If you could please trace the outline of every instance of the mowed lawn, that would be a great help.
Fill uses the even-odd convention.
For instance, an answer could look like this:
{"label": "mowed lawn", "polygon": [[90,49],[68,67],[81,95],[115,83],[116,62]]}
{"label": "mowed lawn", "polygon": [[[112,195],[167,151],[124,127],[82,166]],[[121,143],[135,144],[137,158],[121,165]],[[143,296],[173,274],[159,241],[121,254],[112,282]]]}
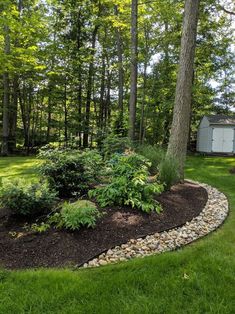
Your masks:
{"label": "mowed lawn", "polygon": [[[105,313],[109,314],[120,313],[157,313],[167,314],[176,313],[199,313],[203,314],[210,313],[216,314],[235,313],[235,175],[229,174],[229,169],[235,166],[235,158],[205,157],[189,157],[187,163],[186,177],[208,183],[218,188],[228,196],[230,204],[230,215],[222,227],[208,236],[180,250],[118,264],[97,269],[81,270],[74,271],[66,269],[47,269],[20,271],[0,271],[0,314],[38,313],[42,314],[51,313],[61,314],[88,313]],[[0,158],[0,175],[4,177],[24,177],[28,180],[35,177],[35,165],[39,162],[31,158]]]}

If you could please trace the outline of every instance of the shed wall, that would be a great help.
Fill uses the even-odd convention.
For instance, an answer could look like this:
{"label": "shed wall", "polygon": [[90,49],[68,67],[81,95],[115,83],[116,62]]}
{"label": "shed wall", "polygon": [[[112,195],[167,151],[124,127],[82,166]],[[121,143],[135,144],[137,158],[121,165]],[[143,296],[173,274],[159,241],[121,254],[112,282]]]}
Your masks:
{"label": "shed wall", "polygon": [[197,146],[197,150],[200,152],[211,152],[212,150],[212,128],[210,127],[202,127],[204,128],[199,128],[198,133]]}

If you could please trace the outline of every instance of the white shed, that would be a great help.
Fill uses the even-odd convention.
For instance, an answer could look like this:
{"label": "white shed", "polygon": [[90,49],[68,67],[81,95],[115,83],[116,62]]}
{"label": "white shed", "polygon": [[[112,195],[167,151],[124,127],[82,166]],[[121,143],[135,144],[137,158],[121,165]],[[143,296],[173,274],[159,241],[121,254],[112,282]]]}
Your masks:
{"label": "white shed", "polygon": [[197,138],[197,152],[214,153],[226,153],[235,154],[235,115],[230,116],[222,115],[211,115],[209,116],[204,116],[201,121],[198,129]]}

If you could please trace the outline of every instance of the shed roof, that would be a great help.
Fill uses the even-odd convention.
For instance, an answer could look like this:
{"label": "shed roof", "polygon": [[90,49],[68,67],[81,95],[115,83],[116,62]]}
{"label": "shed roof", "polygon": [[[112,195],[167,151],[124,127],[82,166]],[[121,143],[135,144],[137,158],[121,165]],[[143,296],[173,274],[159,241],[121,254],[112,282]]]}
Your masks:
{"label": "shed roof", "polygon": [[235,115],[227,116],[229,115],[209,115],[207,116],[206,116],[210,124],[214,124],[227,125],[235,125]]}

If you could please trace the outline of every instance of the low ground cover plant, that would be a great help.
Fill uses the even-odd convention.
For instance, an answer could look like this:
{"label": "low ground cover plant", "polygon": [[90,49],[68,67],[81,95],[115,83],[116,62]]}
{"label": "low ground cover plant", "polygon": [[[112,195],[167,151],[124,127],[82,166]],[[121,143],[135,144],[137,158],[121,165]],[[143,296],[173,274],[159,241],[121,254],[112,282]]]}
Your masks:
{"label": "low ground cover plant", "polygon": [[20,179],[12,180],[13,181],[5,180],[1,182],[0,191],[0,202],[1,206],[6,208],[12,211],[12,213],[26,216],[27,215],[37,215],[49,212],[53,207],[56,203],[57,199],[57,193],[53,190],[49,188],[47,183],[43,182],[35,183],[28,183],[24,180]]}
{"label": "low ground cover plant", "polygon": [[31,224],[26,224],[24,227],[25,230],[40,233],[44,232],[53,227],[57,229],[65,229],[74,231],[78,230],[82,227],[90,228],[94,228],[96,224],[98,218],[102,217],[103,213],[98,210],[96,204],[88,200],[78,200],[74,202],[64,202],[60,210],[61,211],[51,212],[43,222],[38,222]]}
{"label": "low ground cover plant", "polygon": [[135,153],[131,153],[126,155],[116,155],[108,162],[112,170],[112,176],[109,184],[105,186],[96,188],[96,189],[89,191],[89,197],[95,197],[101,207],[116,205],[128,205],[140,209],[145,212],[156,211],[160,212],[161,207],[154,198],[155,195],[161,193],[163,190],[163,185],[156,182],[152,183],[148,183],[148,167],[150,166],[150,162],[142,156]]}
{"label": "low ground cover plant", "polygon": [[93,150],[87,150],[83,151],[75,150],[50,150],[52,151],[41,152],[39,156],[45,159],[45,162],[41,165],[39,170],[42,176],[46,177],[51,187],[58,191],[60,197],[70,197],[76,195],[81,195],[86,194],[93,184],[97,181],[102,170],[103,163],[101,155],[97,151]]}
{"label": "low ground cover plant", "polygon": [[62,206],[61,213],[60,213],[63,224],[66,229],[76,230],[80,229],[80,227],[84,226],[89,228],[90,227],[95,227],[97,218],[99,218],[101,215],[96,206],[93,202],[86,200],[80,200],[73,203],[67,203],[67,202]]}

